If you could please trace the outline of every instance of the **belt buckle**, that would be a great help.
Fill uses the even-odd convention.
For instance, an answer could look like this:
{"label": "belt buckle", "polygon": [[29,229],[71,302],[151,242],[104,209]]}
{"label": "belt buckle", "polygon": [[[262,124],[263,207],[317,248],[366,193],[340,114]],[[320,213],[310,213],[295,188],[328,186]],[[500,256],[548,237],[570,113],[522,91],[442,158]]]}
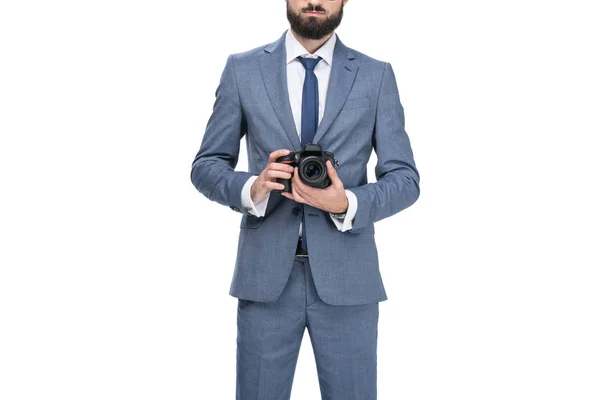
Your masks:
{"label": "belt buckle", "polygon": [[302,248],[302,237],[300,236],[299,235],[298,239],[296,251],[296,254],[294,254],[298,257],[308,257],[308,253]]}

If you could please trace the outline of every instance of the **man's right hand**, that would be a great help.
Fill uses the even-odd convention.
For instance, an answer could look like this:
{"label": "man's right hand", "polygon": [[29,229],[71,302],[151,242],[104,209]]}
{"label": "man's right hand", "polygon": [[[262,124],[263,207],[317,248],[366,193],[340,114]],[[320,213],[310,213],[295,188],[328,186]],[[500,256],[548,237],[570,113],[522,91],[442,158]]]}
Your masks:
{"label": "man's right hand", "polygon": [[294,170],[294,168],[285,163],[278,163],[274,161],[279,157],[290,154],[290,150],[286,149],[281,149],[273,152],[269,155],[268,164],[251,186],[251,199],[255,204],[260,202],[265,199],[268,194],[273,190],[280,190],[284,189],[284,185],[276,182],[276,178],[290,179]]}

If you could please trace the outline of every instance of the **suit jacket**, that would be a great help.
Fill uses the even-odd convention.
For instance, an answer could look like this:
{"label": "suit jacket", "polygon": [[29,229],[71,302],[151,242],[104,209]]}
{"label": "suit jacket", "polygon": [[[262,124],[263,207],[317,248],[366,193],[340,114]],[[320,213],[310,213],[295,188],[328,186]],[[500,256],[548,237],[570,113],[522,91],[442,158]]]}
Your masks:
{"label": "suit jacket", "polygon": [[[267,165],[269,154],[278,149],[301,150],[301,144],[294,123],[287,90],[285,32],[276,42],[247,51],[229,56],[216,92],[216,100],[199,149],[192,165],[191,179],[196,189],[208,198],[241,214],[236,262],[229,294],[241,299],[265,302],[275,301],[284,289],[293,264],[301,219],[304,212],[311,270],[318,294],[324,302],[334,305],[358,305],[388,300],[379,270],[374,222],[393,215],[413,204],[419,196],[419,176],[408,137],[404,127],[404,115],[393,70],[389,63],[376,60],[346,46],[337,37],[324,115],[319,125],[313,142],[334,153],[339,165],[336,170],[345,187],[357,196],[358,206],[352,229],[345,232],[338,231],[327,212],[283,197],[276,191],[271,192],[264,217],[255,217],[243,208],[241,202],[242,187],[250,176],[259,174]],[[241,139],[245,134],[248,159],[248,172],[236,171]],[[376,182],[368,183],[366,167],[373,149],[377,153]]]}

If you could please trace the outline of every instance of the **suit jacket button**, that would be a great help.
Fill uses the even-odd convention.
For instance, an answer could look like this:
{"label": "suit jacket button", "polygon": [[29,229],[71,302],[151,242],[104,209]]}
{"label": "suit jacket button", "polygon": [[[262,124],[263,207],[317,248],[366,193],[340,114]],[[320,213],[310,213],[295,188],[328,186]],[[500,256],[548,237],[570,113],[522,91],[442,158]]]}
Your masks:
{"label": "suit jacket button", "polygon": [[292,214],[296,216],[300,214],[301,212],[301,208],[298,206],[297,206],[293,208],[292,213]]}

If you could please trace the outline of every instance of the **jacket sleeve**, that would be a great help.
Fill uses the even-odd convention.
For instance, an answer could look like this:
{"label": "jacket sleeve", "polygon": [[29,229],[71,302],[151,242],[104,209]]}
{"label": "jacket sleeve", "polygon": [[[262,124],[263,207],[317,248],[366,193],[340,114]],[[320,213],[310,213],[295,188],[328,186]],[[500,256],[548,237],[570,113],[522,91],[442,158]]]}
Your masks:
{"label": "jacket sleeve", "polygon": [[244,214],[248,213],[242,205],[241,198],[242,188],[253,174],[247,172],[235,171],[238,160],[241,139],[246,133],[247,125],[243,113],[239,97],[234,66],[234,58],[232,54],[228,58],[218,86],[216,90],[216,98],[211,115],[207,124],[200,148],[195,157],[191,169],[191,181],[198,191],[211,200]]}
{"label": "jacket sleeve", "polygon": [[391,216],[410,206],[418,199],[420,192],[419,184],[420,178],[416,168],[408,135],[405,130],[404,111],[400,101],[394,73],[390,63],[385,63],[380,90],[377,102],[377,112],[372,141],[377,157],[375,172],[377,182],[348,189],[356,195],[358,206],[352,226],[352,230],[363,228],[377,221]]}

